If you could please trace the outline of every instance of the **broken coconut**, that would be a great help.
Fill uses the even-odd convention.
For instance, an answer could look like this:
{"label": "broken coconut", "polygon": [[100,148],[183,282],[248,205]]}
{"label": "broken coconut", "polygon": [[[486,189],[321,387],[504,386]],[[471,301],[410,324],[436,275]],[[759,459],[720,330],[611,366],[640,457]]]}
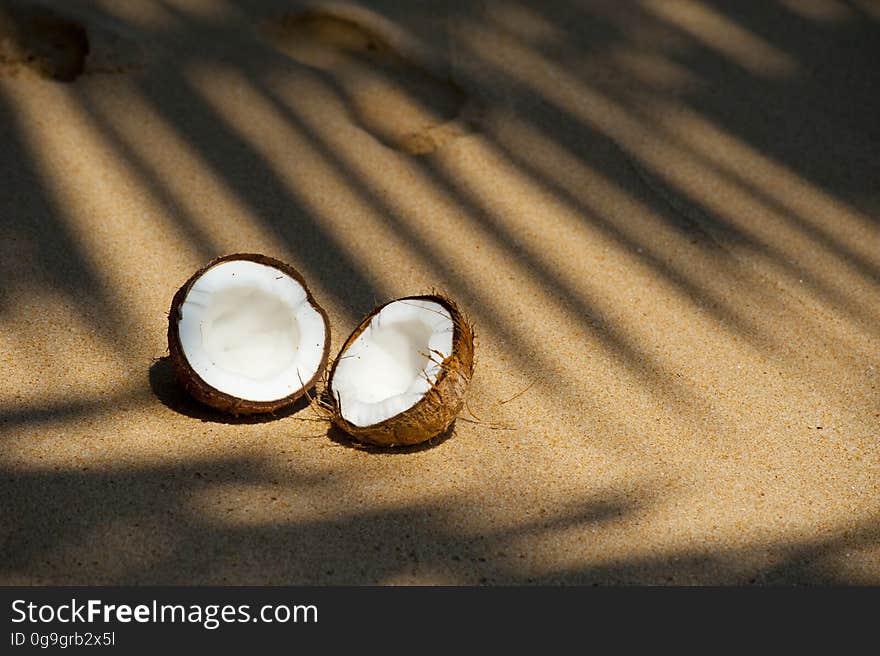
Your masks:
{"label": "broken coconut", "polygon": [[293,403],[312,388],[325,369],[329,353],[330,331],[326,313],[314,299],[301,275],[291,266],[269,257],[253,254],[235,254],[216,259],[194,274],[174,296],[169,317],[168,343],[175,375],[184,388],[198,400],[219,410],[236,414],[271,412]]}
{"label": "broken coconut", "polygon": [[334,423],[360,441],[385,446],[418,444],[447,431],[461,410],[473,371],[473,331],[454,303],[438,294],[402,298],[378,307],[361,323],[344,344],[330,372],[329,387]]}

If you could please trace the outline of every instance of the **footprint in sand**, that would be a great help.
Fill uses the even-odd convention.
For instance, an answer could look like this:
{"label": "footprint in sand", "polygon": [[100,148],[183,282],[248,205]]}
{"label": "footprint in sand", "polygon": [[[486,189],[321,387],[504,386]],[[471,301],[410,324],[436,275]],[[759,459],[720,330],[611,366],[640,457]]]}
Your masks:
{"label": "footprint in sand", "polygon": [[82,75],[122,73],[141,67],[142,51],[128,39],[110,30],[102,28],[88,28],[78,21],[41,6],[22,3],[11,3],[0,8],[0,76],[14,76],[32,74],[57,81],[71,82]]}
{"label": "footprint in sand", "polygon": [[83,73],[89,49],[89,40],[85,28],[77,22],[64,18],[45,8],[33,6],[0,7],[0,74],[15,75],[24,71],[30,71],[44,77],[67,82],[74,80]]}
{"label": "footprint in sand", "polygon": [[457,137],[470,132],[468,116],[473,110],[467,95],[457,84],[434,73],[404,56],[382,35],[354,20],[321,12],[286,15],[262,26],[262,34],[278,49],[296,61],[322,71],[329,77],[347,102],[358,124],[387,146],[415,155],[433,152]]}

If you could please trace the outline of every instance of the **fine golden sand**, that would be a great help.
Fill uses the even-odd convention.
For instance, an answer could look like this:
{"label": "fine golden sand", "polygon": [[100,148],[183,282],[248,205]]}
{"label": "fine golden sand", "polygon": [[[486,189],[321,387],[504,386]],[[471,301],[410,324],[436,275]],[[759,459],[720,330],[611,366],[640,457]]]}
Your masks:
{"label": "fine golden sand", "polygon": [[[56,2],[48,9],[18,0],[0,7],[0,497],[0,584],[598,583],[721,584],[880,583],[880,90],[880,13],[870,0],[719,3],[701,0],[326,3],[185,0]],[[165,356],[167,313],[175,289],[210,258],[229,252],[258,252],[289,262],[304,275],[333,326],[331,358],[361,318],[381,301],[439,290],[457,301],[477,326],[476,368],[467,407],[449,436],[423,449],[359,449],[303,402],[271,419],[234,420],[199,406],[175,385]]]}

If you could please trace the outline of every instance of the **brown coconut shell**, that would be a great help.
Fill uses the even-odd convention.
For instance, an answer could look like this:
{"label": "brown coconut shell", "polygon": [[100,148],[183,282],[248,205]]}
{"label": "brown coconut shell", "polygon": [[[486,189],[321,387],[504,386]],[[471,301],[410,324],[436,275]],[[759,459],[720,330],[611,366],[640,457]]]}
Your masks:
{"label": "brown coconut shell", "polygon": [[[341,429],[359,441],[381,446],[415,445],[424,442],[445,432],[460,413],[464,403],[466,392],[473,374],[474,360],[474,332],[472,326],[453,301],[441,295],[422,295],[401,298],[378,306],[367,316],[347,339],[332,366],[329,376],[329,393],[333,422]],[[354,426],[343,417],[333,390],[333,380],[337,364],[354,341],[369,325],[375,316],[388,304],[405,300],[420,300],[438,303],[449,311],[454,325],[452,352],[443,362],[437,379],[432,388],[414,405],[405,411],[376,424],[368,426]]]}
{"label": "brown coconut shell", "polygon": [[[168,340],[170,358],[177,381],[189,394],[199,401],[218,410],[236,415],[266,413],[273,412],[291,404],[306,394],[313,387],[326,369],[330,346],[330,326],[327,314],[312,295],[302,275],[290,265],[270,257],[258,254],[229,254],[215,259],[191,276],[187,281],[176,293],[173,299],[169,315]],[[212,387],[199,376],[189,363],[183,351],[178,332],[178,323],[182,317],[180,309],[194,283],[210,269],[222,263],[235,260],[247,260],[271,267],[296,280],[305,290],[308,301],[323,319],[325,330],[325,342],[320,364],[314,376],[303,384],[301,388],[286,397],[269,401],[253,401],[239,398]]]}

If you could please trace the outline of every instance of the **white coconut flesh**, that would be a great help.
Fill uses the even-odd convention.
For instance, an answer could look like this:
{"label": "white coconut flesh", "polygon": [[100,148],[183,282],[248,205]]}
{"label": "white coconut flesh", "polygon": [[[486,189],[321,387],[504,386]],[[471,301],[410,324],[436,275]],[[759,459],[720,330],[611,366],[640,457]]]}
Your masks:
{"label": "white coconut flesh", "polygon": [[354,426],[363,427],[377,424],[406,411],[420,401],[436,382],[442,368],[442,363],[453,351],[454,323],[449,311],[439,303],[425,300],[403,299],[388,304],[372,318],[369,324],[341,355],[334,372],[331,389],[343,418]]}
{"label": "white coconut flesh", "polygon": [[315,376],[321,364],[326,337],[324,319],[311,304],[301,283],[278,269],[248,260],[230,260],[210,268],[193,284],[180,307],[179,338],[183,353],[193,370],[211,387],[240,399],[259,402],[283,399],[299,390]]}

